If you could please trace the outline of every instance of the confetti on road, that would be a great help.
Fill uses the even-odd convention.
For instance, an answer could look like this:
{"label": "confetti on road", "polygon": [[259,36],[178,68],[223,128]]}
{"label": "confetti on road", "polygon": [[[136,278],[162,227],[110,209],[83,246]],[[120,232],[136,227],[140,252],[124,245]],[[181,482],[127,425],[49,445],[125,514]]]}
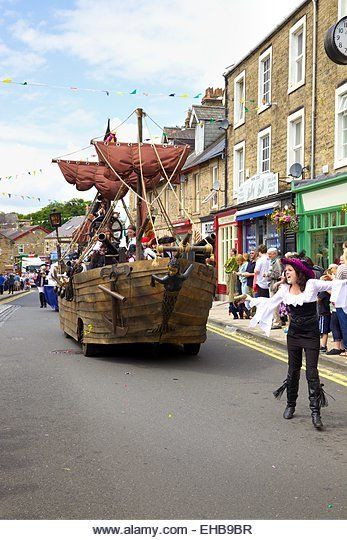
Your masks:
{"label": "confetti on road", "polygon": [[63,467],[62,470],[67,471],[71,471],[71,469],[69,468]]}
{"label": "confetti on road", "polygon": [[332,509],[333,507],[333,506],[330,502],[327,506],[328,509]]}
{"label": "confetti on road", "polygon": [[168,417],[169,419],[173,418],[173,414],[172,413],[168,413]]}

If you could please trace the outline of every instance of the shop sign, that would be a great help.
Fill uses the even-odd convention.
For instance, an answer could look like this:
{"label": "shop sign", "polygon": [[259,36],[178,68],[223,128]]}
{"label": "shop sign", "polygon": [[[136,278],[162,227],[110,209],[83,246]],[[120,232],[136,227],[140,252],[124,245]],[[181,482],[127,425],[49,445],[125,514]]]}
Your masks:
{"label": "shop sign", "polygon": [[255,175],[241,185],[238,190],[238,194],[237,198],[238,204],[244,203],[256,199],[266,197],[273,195],[278,193],[278,173],[269,172]]}
{"label": "shop sign", "polygon": [[212,221],[208,222],[202,223],[202,237],[204,238],[214,232],[214,223],[215,222]]}
{"label": "shop sign", "polygon": [[235,221],[235,219],[234,214],[230,215],[229,215],[221,217],[218,218],[218,222],[219,226],[220,226],[224,225],[229,224]]}

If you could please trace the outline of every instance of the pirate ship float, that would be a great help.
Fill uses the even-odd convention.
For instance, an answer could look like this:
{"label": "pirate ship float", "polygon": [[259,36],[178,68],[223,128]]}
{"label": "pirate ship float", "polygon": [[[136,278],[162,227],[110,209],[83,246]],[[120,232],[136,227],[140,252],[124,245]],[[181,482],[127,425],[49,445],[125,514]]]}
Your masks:
{"label": "pirate ship float", "polygon": [[[59,313],[61,328],[67,337],[72,337],[81,343],[86,357],[96,355],[99,346],[129,343],[169,343],[183,345],[186,354],[198,354],[201,345],[206,339],[206,324],[213,297],[215,282],[213,267],[195,261],[195,252],[211,253],[211,245],[191,247],[189,235],[164,250],[171,258],[162,257],[163,247],[158,245],[156,259],[144,261],[141,239],[147,227],[156,238],[154,219],[147,195],[148,191],[153,190],[161,207],[160,196],[164,189],[179,180],[180,172],[189,154],[189,146],[179,146],[147,144],[142,143],[142,123],[145,113],[137,108],[138,130],[138,142],[133,144],[119,143],[109,128],[103,140],[92,140],[98,156],[98,162],[84,162],[56,159],[64,178],[79,190],[87,190],[94,186],[98,192],[82,225],[75,235],[74,240],[78,245],[78,258],[75,262],[68,281],[58,277],[59,289]],[[131,222],[131,216],[125,204],[124,197],[129,190],[136,192],[136,254],[129,261],[120,247],[120,237],[125,234],[115,209],[117,203],[122,203]],[[95,244],[100,241],[107,250],[106,265],[80,272],[82,262],[95,255]],[[60,261],[60,276],[63,271],[65,252]]]}

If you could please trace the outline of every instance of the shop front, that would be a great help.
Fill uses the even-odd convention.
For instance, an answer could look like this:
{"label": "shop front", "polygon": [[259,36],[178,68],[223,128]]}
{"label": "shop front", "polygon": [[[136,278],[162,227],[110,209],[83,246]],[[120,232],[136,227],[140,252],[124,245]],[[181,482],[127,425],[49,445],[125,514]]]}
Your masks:
{"label": "shop front", "polygon": [[332,263],[338,263],[343,250],[342,244],[347,240],[347,173],[323,180],[317,180],[297,181],[293,183],[293,191],[296,197],[296,207],[299,218],[299,229],[297,237],[299,251],[304,249],[307,255],[311,257],[314,263],[326,268]]}
{"label": "shop front", "polygon": [[273,247],[279,250],[281,254],[295,249],[295,235],[282,231],[278,231],[275,225],[271,220],[271,215],[275,209],[283,208],[292,204],[292,193],[288,190],[279,193],[279,182],[277,173],[270,172],[256,175],[251,178],[242,184],[238,190],[237,203],[237,210],[235,216],[239,231],[238,235],[240,239],[239,247],[240,251],[247,252],[254,249],[261,244],[265,244],[267,248]]}
{"label": "shop front", "polygon": [[229,257],[231,248],[239,249],[239,241],[237,224],[235,220],[235,210],[231,210],[222,212],[215,216],[214,221],[214,230],[216,234],[215,256],[217,275],[217,295],[226,295],[227,293],[224,268],[225,263]]}

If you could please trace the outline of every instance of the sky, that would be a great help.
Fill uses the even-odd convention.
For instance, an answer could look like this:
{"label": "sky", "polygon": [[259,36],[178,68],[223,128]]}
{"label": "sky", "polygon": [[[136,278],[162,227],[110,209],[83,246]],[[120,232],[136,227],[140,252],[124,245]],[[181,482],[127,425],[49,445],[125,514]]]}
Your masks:
{"label": "sky", "polygon": [[[80,192],[66,183],[57,166],[51,163],[52,158],[72,153],[71,159],[93,159],[95,153],[89,145],[91,138],[103,135],[109,117],[113,130],[138,107],[142,107],[159,126],[183,125],[189,106],[200,103],[192,98],[210,86],[224,87],[224,69],[240,60],[300,4],[303,0],[250,0],[243,2],[236,0],[52,0],[0,0],[0,81],[11,79],[16,82],[43,83],[48,86],[36,86],[0,83],[0,211],[28,213],[47,205],[50,200],[66,201],[74,197],[91,198],[91,192]],[[117,129],[118,140],[129,141],[136,140],[136,118],[133,114],[128,121]],[[145,129],[144,138],[161,135],[159,127],[149,121],[149,133]],[[169,93],[189,94],[189,98],[169,97]],[[98,92],[81,91],[88,87]]]}

